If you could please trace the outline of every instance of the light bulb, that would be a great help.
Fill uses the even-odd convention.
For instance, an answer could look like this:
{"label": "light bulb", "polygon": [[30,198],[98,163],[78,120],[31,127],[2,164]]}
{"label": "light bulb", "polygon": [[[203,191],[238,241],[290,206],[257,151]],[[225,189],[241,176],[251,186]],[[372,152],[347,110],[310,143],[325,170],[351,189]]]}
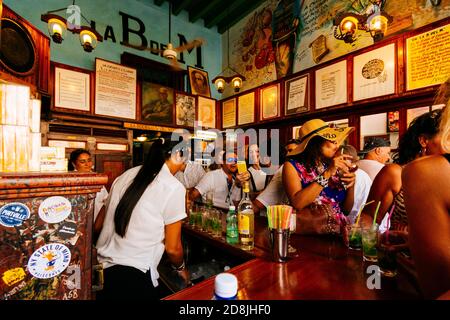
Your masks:
{"label": "light bulb", "polygon": [[84,34],[83,37],[83,43],[87,43],[92,44],[92,37],[88,34]]}
{"label": "light bulb", "polygon": [[52,28],[53,34],[57,34],[62,35],[62,29],[60,25],[56,23],[54,23]]}

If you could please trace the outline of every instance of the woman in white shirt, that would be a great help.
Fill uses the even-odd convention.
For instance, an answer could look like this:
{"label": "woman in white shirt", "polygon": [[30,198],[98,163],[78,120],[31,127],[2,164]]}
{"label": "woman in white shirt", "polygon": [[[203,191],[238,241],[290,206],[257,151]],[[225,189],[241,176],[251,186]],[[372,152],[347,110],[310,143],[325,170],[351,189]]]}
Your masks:
{"label": "woman in white shirt", "polygon": [[184,164],[183,150],[174,149],[178,143],[159,139],[154,142],[150,149],[147,159],[143,165],[128,170],[115,180],[106,207],[106,215],[104,225],[97,244],[98,259],[104,269],[104,289],[97,294],[97,299],[157,299],[156,290],[158,276],[157,267],[165,250],[174,268],[187,284],[190,282],[189,275],[184,263],[181,236],[181,220],[186,217],[185,202],[185,187],[173,176]]}

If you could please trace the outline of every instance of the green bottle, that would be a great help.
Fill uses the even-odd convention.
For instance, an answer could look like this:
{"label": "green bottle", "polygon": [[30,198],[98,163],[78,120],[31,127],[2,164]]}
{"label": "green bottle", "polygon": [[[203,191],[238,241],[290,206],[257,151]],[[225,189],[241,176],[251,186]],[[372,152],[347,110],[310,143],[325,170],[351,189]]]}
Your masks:
{"label": "green bottle", "polygon": [[227,243],[232,244],[238,244],[239,240],[238,233],[237,214],[236,216],[235,206],[231,205],[227,214],[226,219],[226,239]]}

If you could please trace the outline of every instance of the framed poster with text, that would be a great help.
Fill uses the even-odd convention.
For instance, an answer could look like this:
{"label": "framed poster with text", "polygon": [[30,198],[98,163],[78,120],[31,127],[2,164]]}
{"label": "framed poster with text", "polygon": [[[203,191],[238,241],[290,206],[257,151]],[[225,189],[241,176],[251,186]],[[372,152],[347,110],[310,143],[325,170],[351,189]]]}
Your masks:
{"label": "framed poster with text", "polygon": [[412,90],[440,84],[446,81],[450,74],[450,25],[446,25],[417,35],[406,39],[406,90]]}
{"label": "framed poster with text", "polygon": [[356,101],[382,96],[395,93],[396,79],[396,48],[395,43],[393,43],[374,50],[355,56],[353,66],[353,100]]}
{"label": "framed poster with text", "polygon": [[232,127],[236,125],[236,100],[237,99],[234,98],[227,100],[222,103],[222,128],[227,128]]}
{"label": "framed poster with text", "polygon": [[260,112],[261,110],[260,119],[265,120],[275,118],[280,115],[279,90],[280,84],[273,84],[275,85],[270,85],[261,89],[260,90]]}
{"label": "framed poster with text", "polygon": [[198,125],[203,127],[206,128],[215,128],[216,122],[216,100],[209,98],[198,96],[198,106],[197,117]]}
{"label": "framed poster with text", "polygon": [[286,80],[285,85],[285,114],[288,115],[305,112],[309,111],[309,75],[307,74],[292,79]]}
{"label": "framed poster with text", "polygon": [[347,102],[347,61],[344,60],[315,71],[315,89],[316,103],[315,108],[318,109],[329,107]]}
{"label": "framed poster with text", "polygon": [[111,62],[96,58],[95,89],[95,114],[99,115],[130,119],[136,119],[136,89],[137,73],[135,69]]}
{"label": "framed poster with text", "polygon": [[54,69],[54,107],[80,111],[89,112],[91,104],[90,89],[90,71],[82,71],[56,66]]}
{"label": "framed poster with text", "polygon": [[238,97],[238,125],[248,124],[249,123],[253,123],[255,120],[255,93],[253,92],[249,92],[251,93],[244,94]]}

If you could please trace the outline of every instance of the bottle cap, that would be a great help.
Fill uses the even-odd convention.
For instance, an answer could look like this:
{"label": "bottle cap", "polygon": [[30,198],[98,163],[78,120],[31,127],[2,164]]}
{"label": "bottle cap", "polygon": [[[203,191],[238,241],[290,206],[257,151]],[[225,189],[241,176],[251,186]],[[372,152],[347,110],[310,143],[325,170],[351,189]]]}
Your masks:
{"label": "bottle cap", "polygon": [[235,210],[235,206],[234,205],[230,205],[229,208],[229,210],[233,210],[234,211]]}
{"label": "bottle cap", "polygon": [[227,273],[221,273],[216,276],[215,281],[215,295],[224,298],[231,298],[235,296],[236,296],[238,287],[237,278],[233,274]]}

